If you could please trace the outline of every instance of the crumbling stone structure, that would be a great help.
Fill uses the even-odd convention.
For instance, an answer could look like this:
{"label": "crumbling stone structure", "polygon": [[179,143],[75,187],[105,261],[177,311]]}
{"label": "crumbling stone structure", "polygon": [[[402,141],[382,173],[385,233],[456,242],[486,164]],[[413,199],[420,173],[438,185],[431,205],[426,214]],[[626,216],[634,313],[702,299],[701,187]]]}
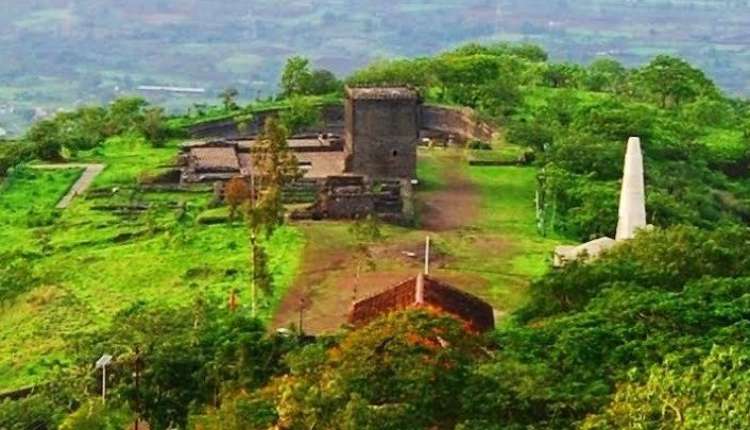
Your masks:
{"label": "crumbling stone structure", "polygon": [[403,87],[396,88],[348,88],[345,106],[345,148],[348,154],[347,170],[352,173],[364,175],[374,178],[416,178],[417,149],[420,133],[420,124],[419,117],[421,101],[416,91]]}
{"label": "crumbling stone structure", "polygon": [[397,180],[383,180],[371,181],[360,175],[328,176],[319,193],[315,203],[307,209],[296,211],[292,214],[292,219],[356,219],[365,217],[369,215],[375,215],[382,219],[392,222],[401,222],[404,217],[404,205],[401,182]]}

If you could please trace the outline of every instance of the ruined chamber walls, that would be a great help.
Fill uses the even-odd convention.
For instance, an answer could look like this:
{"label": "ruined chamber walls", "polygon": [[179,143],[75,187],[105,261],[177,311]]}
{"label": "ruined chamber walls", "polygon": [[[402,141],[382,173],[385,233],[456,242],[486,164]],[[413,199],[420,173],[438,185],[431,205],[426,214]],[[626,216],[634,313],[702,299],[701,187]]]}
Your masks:
{"label": "ruined chamber walls", "polygon": [[[476,112],[469,108],[441,106],[425,104],[421,105],[418,113],[420,129],[425,136],[445,136],[452,135],[462,141],[475,140],[489,142],[497,128],[482,120]],[[240,131],[235,121],[231,119],[212,121],[199,124],[188,128],[191,136],[198,139],[210,138],[227,139],[249,138],[257,135],[261,130],[266,118],[279,114],[280,110],[269,110],[253,114],[253,119],[247,123],[243,131]],[[328,132],[343,136],[345,130],[343,105],[329,105],[322,108],[322,120],[320,125],[312,127],[302,133],[309,133]]]}

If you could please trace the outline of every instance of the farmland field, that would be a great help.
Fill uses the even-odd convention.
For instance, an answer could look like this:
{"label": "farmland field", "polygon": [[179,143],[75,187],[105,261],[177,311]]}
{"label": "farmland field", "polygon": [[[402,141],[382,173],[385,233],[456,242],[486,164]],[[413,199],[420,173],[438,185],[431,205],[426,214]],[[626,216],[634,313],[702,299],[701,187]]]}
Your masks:
{"label": "farmland field", "polygon": [[628,65],[642,64],[659,52],[683,56],[706,71],[730,94],[749,94],[750,54],[747,50],[746,32],[750,11],[743,2],[678,0],[664,1],[587,0],[567,2],[492,0],[466,0],[461,2],[401,0],[386,3],[368,0],[355,3],[327,0],[279,2],[267,0],[244,2],[235,0],[218,2],[204,0],[152,2],[145,0],[122,2],[91,0],[39,0],[30,8],[23,3],[10,4],[0,20],[0,55],[10,60],[0,65],[0,127],[17,134],[36,116],[80,104],[96,104],[136,90],[139,85],[174,85],[206,88],[205,95],[145,94],[153,101],[179,112],[194,104],[215,101],[219,92],[230,85],[239,89],[244,101],[277,93],[278,74],[286,58],[295,54],[304,54],[318,67],[327,68],[342,76],[378,58],[428,55],[471,40],[500,40],[533,42],[546,48],[554,59],[586,63],[599,56],[613,56]]}

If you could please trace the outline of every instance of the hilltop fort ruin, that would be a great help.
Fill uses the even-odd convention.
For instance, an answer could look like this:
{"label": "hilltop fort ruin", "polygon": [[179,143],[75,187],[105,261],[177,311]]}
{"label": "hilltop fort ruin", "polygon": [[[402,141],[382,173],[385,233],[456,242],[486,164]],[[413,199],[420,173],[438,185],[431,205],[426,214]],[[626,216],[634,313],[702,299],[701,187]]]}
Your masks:
{"label": "hilltop fort ruin", "polygon": [[[290,138],[288,142],[298,161],[305,178],[299,183],[317,198],[309,208],[292,213],[293,218],[332,218],[337,219],[356,218],[371,212],[391,221],[409,218],[411,187],[417,176],[417,147],[423,139],[439,138],[460,141],[475,139],[486,141],[492,138],[493,128],[477,119],[471,110],[426,106],[417,92],[409,87],[369,87],[365,88],[347,88],[343,107],[326,107],[322,112],[322,124],[318,129],[312,128]],[[253,173],[252,151],[265,118],[278,112],[272,111],[257,115],[242,130],[234,122],[220,121],[195,127],[191,132],[197,139],[184,144],[180,158],[180,180],[182,184],[203,183],[222,183],[234,177],[250,177]]]}

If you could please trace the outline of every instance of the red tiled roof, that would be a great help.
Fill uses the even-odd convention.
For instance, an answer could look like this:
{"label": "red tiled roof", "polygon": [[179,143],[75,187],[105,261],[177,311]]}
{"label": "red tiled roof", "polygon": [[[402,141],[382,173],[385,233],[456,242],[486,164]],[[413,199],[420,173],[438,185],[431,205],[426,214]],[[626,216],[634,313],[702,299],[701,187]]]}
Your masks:
{"label": "red tiled roof", "polygon": [[479,332],[487,331],[494,328],[494,312],[492,306],[477,297],[437,280],[425,276],[421,292],[419,288],[419,277],[409,279],[381,293],[354,303],[348,318],[350,323],[356,326],[362,326],[385,314],[414,307],[428,307],[454,316],[466,322],[471,330]]}

